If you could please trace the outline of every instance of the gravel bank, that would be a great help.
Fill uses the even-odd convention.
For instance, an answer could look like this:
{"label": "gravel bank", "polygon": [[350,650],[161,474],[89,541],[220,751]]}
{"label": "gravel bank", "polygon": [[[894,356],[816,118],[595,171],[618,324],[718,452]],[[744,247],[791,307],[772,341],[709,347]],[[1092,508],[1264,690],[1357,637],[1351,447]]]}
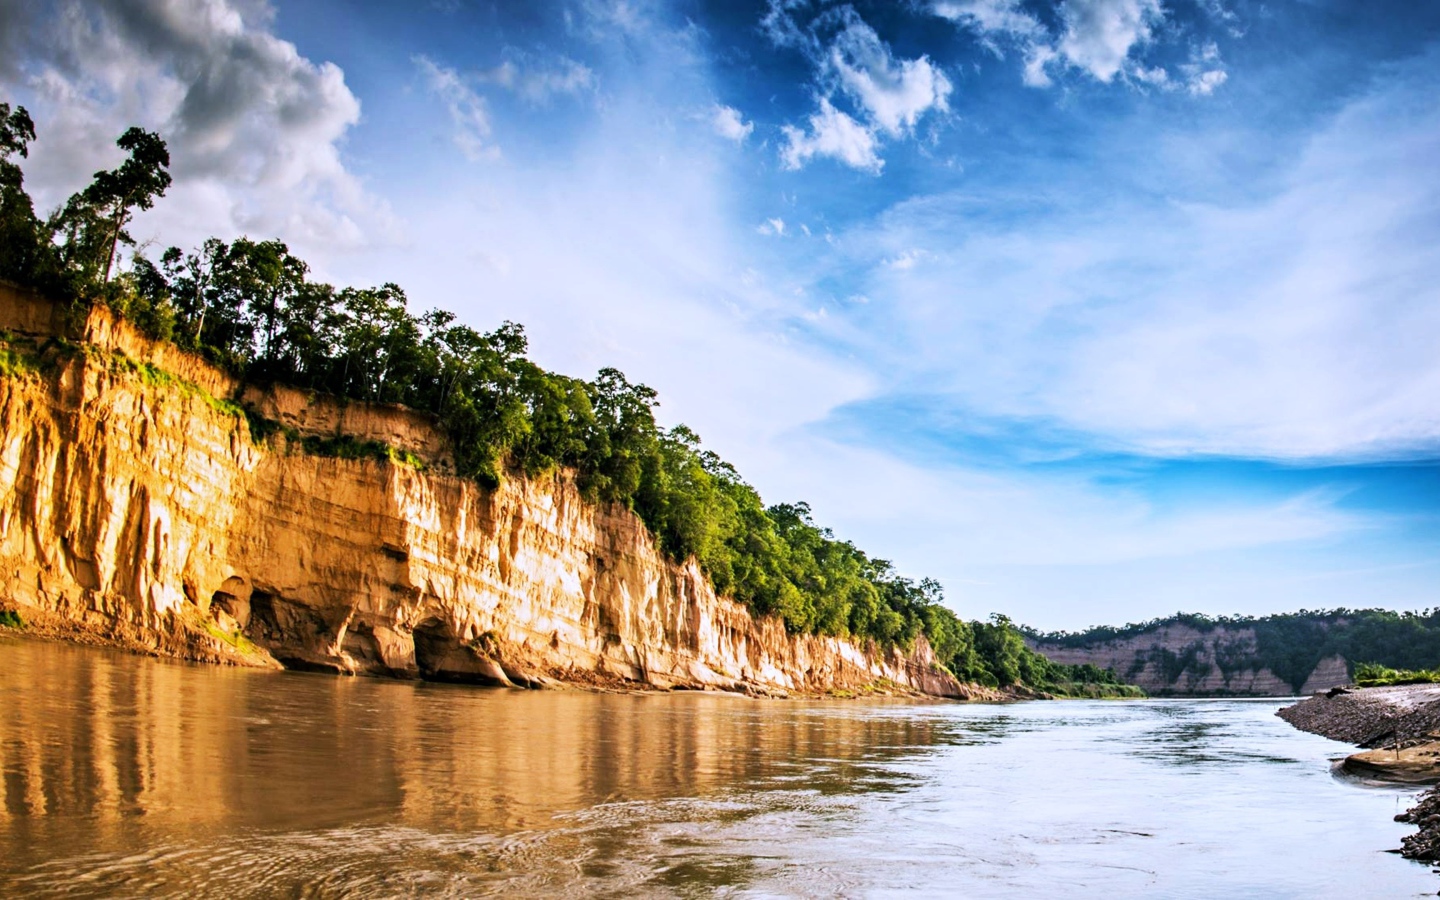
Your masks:
{"label": "gravel bank", "polygon": [[[1370,748],[1408,747],[1436,740],[1440,735],[1440,685],[1411,685],[1379,688],[1339,689],[1316,695],[1277,712],[1280,717],[1301,730]],[[1410,859],[1434,862],[1440,860],[1440,787],[1430,789],[1408,812],[1396,816],[1396,820],[1420,826],[1418,832],[1403,839],[1400,854]]]}
{"label": "gravel bank", "polygon": [[1301,730],[1368,748],[1403,746],[1435,739],[1440,730],[1440,685],[1408,685],[1382,688],[1341,689],[1316,695],[1277,712],[1280,717]]}

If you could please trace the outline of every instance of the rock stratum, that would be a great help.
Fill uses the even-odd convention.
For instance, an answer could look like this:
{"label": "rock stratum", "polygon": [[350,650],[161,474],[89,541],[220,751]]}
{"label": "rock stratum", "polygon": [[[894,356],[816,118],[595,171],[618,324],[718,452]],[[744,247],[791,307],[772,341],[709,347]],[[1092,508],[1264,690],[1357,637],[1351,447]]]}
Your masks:
{"label": "rock stratum", "polygon": [[1028,646],[1056,662],[1070,664],[1089,664],[1112,669],[1126,681],[1137,685],[1153,696],[1221,697],[1226,696],[1285,696],[1311,693],[1350,683],[1346,660],[1337,655],[1320,660],[1299,688],[1276,675],[1271,669],[1248,662],[1257,653],[1257,640],[1254,628],[1219,625],[1203,631],[1185,623],[1165,624],[1136,635],[1074,647],[1055,642],[1027,639]]}
{"label": "rock stratum", "polygon": [[[909,653],[822,636],[788,634],[783,624],[716,595],[698,566],[667,561],[641,521],[627,509],[588,504],[569,475],[508,479],[494,491],[448,474],[445,435],[429,418],[403,408],[347,403],[286,388],[248,386],[174,346],[149,340],[101,308],[77,318],[39,297],[0,284],[0,322],[9,346],[0,391],[0,601],[40,629],[194,660],[532,687],[557,683],[720,689],[767,695],[863,690],[878,684],[949,698],[995,698],[992,691],[960,683],[938,666],[922,637]],[[297,437],[340,438],[390,450],[376,458],[336,458],[305,453]],[[256,439],[250,421],[271,422],[272,437]]]}

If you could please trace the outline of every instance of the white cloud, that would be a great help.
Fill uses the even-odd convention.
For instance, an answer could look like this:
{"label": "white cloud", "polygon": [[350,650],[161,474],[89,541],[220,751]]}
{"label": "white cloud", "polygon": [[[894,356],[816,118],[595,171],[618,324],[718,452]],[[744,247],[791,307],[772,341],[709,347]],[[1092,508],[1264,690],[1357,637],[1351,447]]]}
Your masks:
{"label": "white cloud", "polygon": [[789,125],[782,127],[787,143],[782,149],[781,158],[787,168],[798,169],[814,156],[831,157],[851,167],[878,175],[884,165],[877,152],[877,142],[874,132],[843,112],[835,108],[827,98],[821,98],[819,111],[809,118],[808,129],[803,131]]}
{"label": "white cloud", "polygon": [[891,268],[904,271],[914,268],[921,259],[926,255],[924,251],[916,249],[908,249],[889,259],[884,264]]}
{"label": "white cloud", "polygon": [[1027,52],[1023,75],[1023,80],[1026,85],[1032,87],[1048,87],[1052,81],[1045,68],[1056,58],[1057,54],[1053,48],[1045,44],[1036,44],[1031,46]]}
{"label": "white cloud", "polygon": [[1066,0],[1062,8],[1065,30],[1056,48],[1069,64],[1085,70],[1095,78],[1108,82],[1121,70],[1132,49],[1150,39],[1153,27],[1163,16],[1160,0]]}
{"label": "white cloud", "polygon": [[498,85],[535,104],[545,104],[558,95],[575,95],[596,88],[596,76],[592,69],[564,55],[549,61],[542,61],[529,54],[511,48],[508,52],[509,58],[494,69],[479,76],[479,80]]}
{"label": "white cloud", "polygon": [[499,148],[489,143],[491,131],[485,100],[472,89],[455,69],[441,66],[423,55],[415,57],[413,61],[426,80],[428,88],[444,102],[454,129],[453,138],[455,144],[467,158],[473,161],[494,160],[500,157]]}
{"label": "white cloud", "polygon": [[279,235],[299,246],[352,248],[395,239],[398,226],[384,205],[370,195],[342,161],[341,142],[360,119],[360,105],[337,66],[301,57],[295,45],[271,34],[268,9],[224,0],[116,0],[104,4],[15,2],[0,15],[0,44],[8,47],[0,81],[15,99],[28,103],[41,132],[27,169],[28,182],[43,209],[54,205],[89,179],[92,171],[116,163],[115,138],[132,123],[160,132],[170,146],[175,183],[165,201],[140,221],[141,230],[163,222],[167,240],[190,240],[245,231]]}
{"label": "white cloud", "polygon": [[1227,80],[1228,74],[1223,70],[1206,70],[1191,76],[1187,82],[1187,88],[1193,95],[1209,95]]}
{"label": "white cloud", "polygon": [[[880,371],[953,396],[954,405],[981,417],[1051,422],[1109,447],[1163,455],[1211,454],[1321,459],[1433,453],[1440,441],[1434,398],[1440,395],[1440,362],[1431,350],[1440,340],[1440,267],[1434,250],[1440,179],[1440,108],[1418,63],[1399,87],[1392,83],[1347,108],[1310,144],[1279,189],[1250,203],[1095,207],[1091,202],[1054,206],[1013,228],[975,226],[964,212],[985,201],[962,195],[913,200],[892,209],[874,233],[841,236],[849,264],[868,259],[873,274],[857,287],[889,304],[883,341],[867,337],[867,318],[849,335]],[[926,263],[902,275],[886,264],[901,247],[927,250]],[[1147,163],[1173,180],[1178,155]]]}
{"label": "white cloud", "polygon": [[[1153,41],[1165,15],[1162,0],[1065,0],[1059,7],[1061,30],[1054,35],[1016,0],[940,0],[930,7],[932,13],[970,30],[998,51],[997,40],[1006,40],[1020,47],[1024,54],[1023,81],[1034,88],[1052,84],[1051,69],[1056,66],[1077,69],[1102,82],[1112,82],[1118,75],[1157,86],[1170,87],[1173,83],[1163,66],[1146,66],[1138,57],[1138,51]],[[1211,74],[1212,69],[1188,78],[1187,87],[1194,93],[1208,93],[1225,80],[1223,74]],[[1207,0],[1207,10],[1221,21],[1230,22],[1234,15],[1220,8],[1218,0]]]}
{"label": "white cloud", "polygon": [[769,6],[760,23],[761,29],[776,46],[806,46],[814,43],[814,37],[801,27],[794,17],[794,12],[810,5],[810,0],[769,0]]}
{"label": "white cloud", "polygon": [[1193,48],[1190,62],[1179,67],[1186,78],[1186,88],[1192,95],[1207,96],[1211,94],[1228,79],[1228,75],[1221,61],[1218,46],[1212,42],[1201,47]]}
{"label": "white cloud", "polygon": [[830,48],[828,60],[844,88],[859,104],[878,128],[893,136],[899,136],[912,130],[920,116],[931,109],[948,110],[948,97],[952,90],[950,80],[926,57],[897,61],[872,27],[857,18],[838,34]]}
{"label": "white cloud", "polygon": [[1006,35],[1016,37],[1044,38],[1047,32],[1038,19],[1024,10],[1020,0],[939,0],[931,8],[934,14],[966,26],[982,35]]}
{"label": "white cloud", "polygon": [[739,111],[732,107],[717,104],[713,107],[710,119],[712,126],[717,134],[726,139],[741,144],[753,131],[754,127],[753,123],[745,121]]}
{"label": "white cloud", "polygon": [[[776,45],[799,47],[815,69],[821,111],[810,117],[808,131],[786,125],[783,130],[788,142],[781,148],[781,159],[788,168],[798,169],[813,156],[831,156],[853,167],[877,173],[884,167],[879,155],[879,134],[898,139],[912,134],[920,118],[933,109],[946,113],[953,85],[943,71],[926,56],[897,60],[888,46],[851,6],[824,7],[803,26],[795,14],[811,5],[803,0],[772,0],[761,27]],[[836,94],[844,93],[863,122],[834,106]]]}
{"label": "white cloud", "polygon": [[764,235],[783,236],[786,228],[786,223],[781,218],[769,218],[756,229],[759,233]]}

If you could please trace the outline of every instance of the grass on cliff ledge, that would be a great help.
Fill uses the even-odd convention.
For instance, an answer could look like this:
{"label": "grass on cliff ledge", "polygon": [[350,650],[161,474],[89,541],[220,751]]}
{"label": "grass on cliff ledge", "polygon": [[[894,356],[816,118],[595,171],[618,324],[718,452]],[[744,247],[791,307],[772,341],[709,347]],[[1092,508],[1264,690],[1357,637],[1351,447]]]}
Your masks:
{"label": "grass on cliff ledge", "polygon": [[199,399],[212,409],[224,415],[245,417],[246,413],[241,405],[233,401],[217,397],[199,385],[177,376],[166,370],[147,362],[137,361],[117,352],[110,352],[107,361],[113,371],[125,372],[137,376],[147,387],[158,390],[176,390],[185,396]]}
{"label": "grass on cliff ledge", "polygon": [[[390,462],[420,471],[426,470],[426,462],[410,451],[393,447],[381,441],[364,440],[347,435],[331,437],[305,436],[297,430],[266,418],[234,401],[217,397],[204,388],[150,363],[136,360],[117,352],[106,353],[96,348],[86,349],[102,357],[111,370],[134,375],[150,389],[179,391],[184,396],[197,398],[218,413],[246,420],[252,442],[258,446],[265,446],[273,435],[284,434],[288,446],[300,448],[307,455],[345,459],[370,459]],[[26,371],[36,371],[36,365],[29,357],[17,356],[15,365],[29,366]],[[7,359],[0,355],[0,374],[6,374]]]}
{"label": "grass on cliff ledge", "polygon": [[286,448],[297,448],[306,455],[351,460],[372,460],[405,466],[418,471],[426,471],[426,462],[411,451],[394,447],[382,441],[363,439],[348,435],[325,437],[303,434],[296,429],[263,417],[248,408],[243,412],[248,423],[252,441],[258,446],[269,446],[271,437],[284,436]]}
{"label": "grass on cliff ledge", "polygon": [[31,376],[41,371],[43,367],[42,357],[32,342],[23,340],[8,332],[0,332],[0,377],[11,378],[22,378]]}
{"label": "grass on cliff ledge", "polygon": [[11,610],[0,610],[0,626],[19,629],[24,627],[24,621],[17,611]]}

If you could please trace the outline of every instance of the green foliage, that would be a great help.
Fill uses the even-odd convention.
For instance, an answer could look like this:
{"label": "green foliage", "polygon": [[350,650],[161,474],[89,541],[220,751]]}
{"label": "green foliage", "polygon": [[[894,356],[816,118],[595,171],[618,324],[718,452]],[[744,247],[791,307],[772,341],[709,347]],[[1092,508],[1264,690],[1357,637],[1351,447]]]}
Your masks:
{"label": "green foliage", "polygon": [[24,188],[23,172],[17,160],[27,158],[29,145],[36,137],[34,124],[24,106],[12,108],[9,103],[0,103],[0,279],[35,287],[60,301],[71,301],[76,294],[72,273],[66,270],[49,225],[36,215],[32,200]]}
{"label": "green foliage", "polygon": [[1355,666],[1354,676],[1357,686],[1366,687],[1417,684],[1440,683],[1440,670],[1433,669],[1417,670],[1398,670],[1375,663],[1360,663]]}
{"label": "green foliage", "polygon": [[0,610],[0,626],[19,629],[24,627],[24,621],[17,611],[11,610]]}
{"label": "green foliage", "polygon": [[[11,154],[23,156],[34,131],[27,114],[0,107],[0,186],[14,185],[0,200],[40,264],[14,263],[0,273],[60,298],[103,302],[151,337],[174,342],[255,383],[279,382],[370,403],[399,404],[432,414],[448,432],[458,473],[493,488],[510,474],[533,476],[568,468],[588,500],[634,509],[669,558],[698,565],[719,592],[782,620],[790,631],[849,637],[887,647],[910,647],[924,634],[942,664],[962,679],[1000,686],[1114,685],[1115,673],[1053,664],[1027,648],[1018,630],[1001,616],[988,623],[966,623],[944,605],[940,584],[929,579],[914,582],[815,523],[805,503],[766,505],[754,488],[687,427],[662,428],[655,422],[656,392],[607,367],[591,382],[546,371],[528,359],[524,329],[507,321],[491,332],[478,332],[441,310],[412,315],[401,287],[341,288],[309,279],[309,267],[278,240],[208,240],[191,252],[171,246],[155,260],[132,252],[128,268],[111,278],[119,245],[134,245],[124,229],[134,209],[148,209],[170,184],[168,151],[160,137],[132,128],[117,143],[130,157],[115,171],[96,173],[94,182],[41,225],[34,217]],[[251,439],[261,444],[280,433],[309,454],[422,466],[415,455],[351,437],[307,438],[229,403],[224,411],[246,416]],[[225,403],[151,366],[124,361],[148,384],[197,392],[218,409]]]}
{"label": "green foliage", "polygon": [[38,362],[36,356],[8,346],[0,347],[0,377],[12,378],[17,377],[25,377],[39,370]]}

